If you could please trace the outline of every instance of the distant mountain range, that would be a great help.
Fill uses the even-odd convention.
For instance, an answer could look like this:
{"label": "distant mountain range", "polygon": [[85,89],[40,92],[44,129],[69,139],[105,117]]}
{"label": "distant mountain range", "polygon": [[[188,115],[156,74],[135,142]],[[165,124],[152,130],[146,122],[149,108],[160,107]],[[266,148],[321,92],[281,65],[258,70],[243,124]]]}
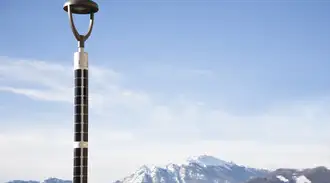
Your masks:
{"label": "distant mountain range", "polygon": [[16,180],[10,181],[6,183],[72,183],[72,181],[67,180],[63,180],[55,178],[50,178],[48,179],[47,179],[41,182],[39,181],[35,181],[29,180],[31,181]]}
{"label": "distant mountain range", "polygon": [[249,183],[330,183],[330,171],[328,168],[324,167],[315,167],[317,168],[299,170],[295,169],[278,169],[264,177],[255,178],[248,181],[246,182]]}
{"label": "distant mountain range", "polygon": [[[211,156],[204,155],[188,158],[185,164],[169,164],[163,167],[151,166],[143,166],[130,175],[112,183],[330,183],[330,170],[325,167],[315,167],[317,168],[299,170],[295,169],[278,169],[272,172],[264,169],[259,169],[238,165],[234,163],[221,160]],[[27,181],[15,180],[7,183],[72,183],[72,181],[52,178],[40,182],[36,181]]]}

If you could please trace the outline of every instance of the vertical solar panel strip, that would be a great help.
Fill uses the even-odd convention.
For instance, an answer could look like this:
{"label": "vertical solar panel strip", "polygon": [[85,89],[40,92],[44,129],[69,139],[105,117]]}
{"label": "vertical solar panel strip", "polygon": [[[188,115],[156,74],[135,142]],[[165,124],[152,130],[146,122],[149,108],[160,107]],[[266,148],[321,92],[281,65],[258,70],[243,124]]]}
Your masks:
{"label": "vertical solar panel strip", "polygon": [[[87,69],[83,69],[82,72],[82,102],[81,100],[82,109],[81,107],[82,111],[81,114],[83,115],[82,118],[82,132],[81,130],[82,136],[82,141],[87,142],[88,142],[88,126],[86,129],[86,127],[88,124],[88,71]],[[82,148],[81,167],[81,171],[82,183],[87,183],[88,179],[88,148]]]}
{"label": "vertical solar panel strip", "polygon": [[82,153],[83,151],[82,164],[82,181],[83,183],[87,183],[88,177],[88,148],[83,148]]}
{"label": "vertical solar panel strip", "polygon": [[[83,126],[84,114],[83,107],[84,109],[83,99],[84,101],[83,94],[83,73],[82,69],[76,69],[74,72],[74,141],[80,143],[83,139]],[[74,157],[73,178],[73,183],[82,183],[83,179],[82,174],[84,173],[83,170],[83,148],[79,147],[75,147],[77,148],[74,148]]]}
{"label": "vertical solar panel strip", "polygon": [[83,72],[82,69],[76,69],[74,72],[74,141],[77,142],[81,141],[82,139],[82,119],[83,118],[82,111],[82,83],[82,76]]}
{"label": "vertical solar panel strip", "polygon": [[84,107],[82,108],[83,112],[83,122],[82,141],[87,142],[88,142],[88,108],[88,71],[87,69],[83,69],[82,72],[82,87],[83,85],[82,94],[82,104]]}

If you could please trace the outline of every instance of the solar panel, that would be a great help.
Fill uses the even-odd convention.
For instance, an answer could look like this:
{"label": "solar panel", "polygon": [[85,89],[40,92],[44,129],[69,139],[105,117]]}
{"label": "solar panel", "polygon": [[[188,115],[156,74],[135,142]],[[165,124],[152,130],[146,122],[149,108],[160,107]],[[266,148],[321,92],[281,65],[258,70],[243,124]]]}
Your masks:
{"label": "solar panel", "polygon": [[74,158],[73,179],[74,183],[87,183],[88,169],[88,149],[87,145],[88,139],[88,69],[76,69],[74,73],[74,140],[76,145],[74,148]]}

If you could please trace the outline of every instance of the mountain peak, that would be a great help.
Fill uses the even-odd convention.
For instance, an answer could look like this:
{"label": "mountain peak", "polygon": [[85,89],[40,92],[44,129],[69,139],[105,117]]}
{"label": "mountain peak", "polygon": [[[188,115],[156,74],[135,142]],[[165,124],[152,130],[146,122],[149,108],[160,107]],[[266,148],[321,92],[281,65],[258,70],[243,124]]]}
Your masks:
{"label": "mountain peak", "polygon": [[146,173],[150,173],[151,170],[150,169],[147,165],[144,165],[140,167],[136,172],[138,174]]}
{"label": "mountain peak", "polygon": [[234,165],[233,163],[222,160],[209,155],[202,155],[198,156],[193,156],[188,158],[187,161],[188,164],[197,164],[204,167],[215,166],[219,166],[229,168]]}
{"label": "mountain peak", "polygon": [[255,169],[251,169],[239,166],[233,163],[218,159],[212,156],[206,155],[202,155],[200,156],[194,156],[187,158],[185,163],[181,164],[177,164],[171,163],[164,166],[166,167],[152,166],[147,166],[145,165],[141,167],[134,173],[116,182],[117,183],[165,183],[175,183],[194,182],[198,183],[205,182],[234,183],[243,182],[253,177],[266,175],[267,172]]}

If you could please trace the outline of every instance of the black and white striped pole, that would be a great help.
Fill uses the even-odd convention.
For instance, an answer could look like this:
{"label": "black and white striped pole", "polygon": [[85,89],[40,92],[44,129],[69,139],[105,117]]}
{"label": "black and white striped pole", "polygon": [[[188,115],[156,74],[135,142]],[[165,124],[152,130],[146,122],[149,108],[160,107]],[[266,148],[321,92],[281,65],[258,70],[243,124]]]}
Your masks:
{"label": "black and white striped pole", "polygon": [[[73,183],[88,183],[88,54],[84,50],[84,44],[90,35],[91,34],[94,22],[94,13],[98,12],[98,5],[94,2],[90,0],[70,0],[65,3],[63,8],[68,14],[71,27],[73,33],[78,42],[78,52],[74,52],[74,146],[73,179]],[[90,14],[90,22],[88,32],[84,35],[80,35],[77,30],[74,24],[73,19],[73,14]]]}

